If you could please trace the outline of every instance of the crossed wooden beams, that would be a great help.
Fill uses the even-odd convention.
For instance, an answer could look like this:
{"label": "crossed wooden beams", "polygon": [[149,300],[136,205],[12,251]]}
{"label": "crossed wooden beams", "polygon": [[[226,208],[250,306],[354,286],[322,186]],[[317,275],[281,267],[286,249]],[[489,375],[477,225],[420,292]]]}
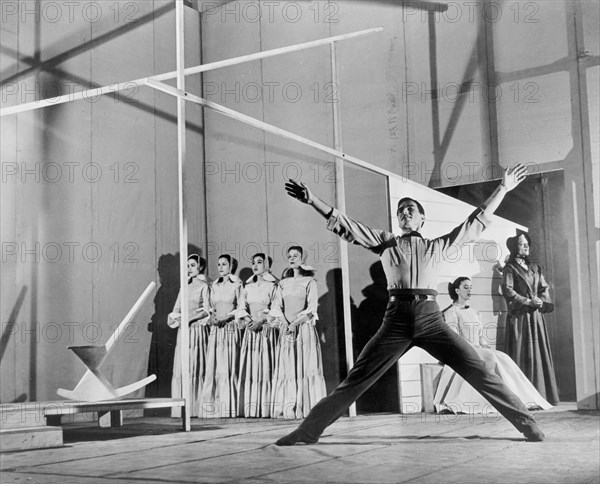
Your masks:
{"label": "crossed wooden beams", "polygon": [[[57,105],[84,99],[88,99],[107,94],[111,94],[141,86],[146,85],[148,80],[163,81],[174,79],[179,75],[177,71],[170,72],[100,87],[67,94],[29,103],[20,104],[0,110],[0,117]],[[382,27],[378,27],[307,42],[246,55],[184,69],[184,76],[196,74],[243,63],[267,58],[331,44],[335,42],[364,36],[383,31]]]}
{"label": "crossed wooden beams", "polygon": [[[176,4],[176,21],[178,63],[176,71],[63,95],[36,102],[21,104],[0,110],[0,117],[16,114],[107,94],[113,94],[137,86],[148,86],[174,96],[178,102],[178,141],[180,244],[180,251],[183,264],[180,268],[182,299],[186,301],[185,273],[187,227],[183,201],[183,167],[185,160],[185,114],[184,105],[188,102],[193,102],[237,120],[268,132],[305,144],[335,157],[339,160],[344,160],[388,177],[397,175],[370,163],[251,117],[185,92],[185,76],[317,47],[329,44],[333,51],[336,42],[370,35],[382,31],[381,27],[368,29],[233,58],[189,68],[184,68],[183,23],[183,3],[179,0]],[[117,399],[142,387],[155,379],[154,374],[135,383],[115,389],[99,369],[101,363],[106,359],[122,328],[133,316],[154,286],[152,282],[125,318],[115,333],[104,346],[90,346],[70,347],[89,369],[73,390],[58,389],[58,394],[66,398],[87,401],[96,401]],[[184,305],[182,319],[182,381],[186,380],[187,370],[187,322],[186,305]],[[189,389],[184,384],[183,393],[187,408],[189,400]],[[162,81],[177,79],[177,88],[173,88]],[[189,412],[186,412],[184,429],[190,431]],[[348,365],[352,366],[352,358],[348,357]]]}

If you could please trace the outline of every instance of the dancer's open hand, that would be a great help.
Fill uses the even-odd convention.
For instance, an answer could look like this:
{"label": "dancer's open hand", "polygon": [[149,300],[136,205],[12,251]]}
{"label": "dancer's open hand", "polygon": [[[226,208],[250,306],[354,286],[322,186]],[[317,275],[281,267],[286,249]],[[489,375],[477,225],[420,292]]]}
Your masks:
{"label": "dancer's open hand", "polygon": [[514,166],[505,170],[503,176],[502,185],[509,191],[513,189],[518,185],[526,178],[527,174],[527,169],[523,164],[518,164]]}
{"label": "dancer's open hand", "polygon": [[304,183],[291,179],[290,179],[285,183],[285,188],[289,196],[293,197],[303,203],[307,204],[311,201],[312,194],[308,187]]}

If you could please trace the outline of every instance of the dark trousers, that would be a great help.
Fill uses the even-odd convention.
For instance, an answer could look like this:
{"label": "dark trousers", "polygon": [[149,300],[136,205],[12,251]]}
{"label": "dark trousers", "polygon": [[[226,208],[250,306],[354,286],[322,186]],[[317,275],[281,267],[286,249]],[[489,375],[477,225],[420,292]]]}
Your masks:
{"label": "dark trousers", "polygon": [[327,426],[339,418],[351,404],[391,367],[405,352],[413,346],[421,347],[443,363],[448,365],[467,381],[478,391],[507,419],[521,432],[535,423],[534,418],[515,394],[506,387],[501,378],[487,367],[470,344],[451,329],[445,322],[436,301],[421,301],[391,300],[388,304],[382,325],[378,331],[363,349],[347,377],[331,394],[319,401],[299,427],[309,437],[317,439]]}

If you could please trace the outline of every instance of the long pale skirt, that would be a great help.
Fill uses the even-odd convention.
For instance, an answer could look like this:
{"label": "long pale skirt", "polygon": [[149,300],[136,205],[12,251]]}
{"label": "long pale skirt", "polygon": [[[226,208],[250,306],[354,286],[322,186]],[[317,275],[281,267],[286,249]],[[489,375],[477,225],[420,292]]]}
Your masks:
{"label": "long pale skirt", "polygon": [[243,339],[241,349],[238,389],[238,415],[246,417],[271,417],[272,391],[272,381],[275,363],[275,353],[277,333],[276,329],[264,325],[261,331],[257,332],[246,329]]}
{"label": "long pale skirt", "polygon": [[[480,394],[473,387],[446,365],[442,370],[434,398],[434,406],[437,412],[446,412],[472,414],[478,414],[497,413],[496,409]],[[529,410],[553,408],[551,404],[544,399],[511,358],[503,352],[485,348],[474,348],[487,366],[500,376],[509,389],[524,403]]]}
{"label": "long pale skirt", "polygon": [[206,369],[203,383],[199,392],[199,410],[198,417],[203,418],[224,418],[237,416],[238,403],[237,392],[241,331],[235,322],[231,322],[222,328],[211,326],[206,355]]}
{"label": "long pale skirt", "polygon": [[306,417],[314,405],[326,395],[326,388],[323,373],[322,355],[317,331],[313,325],[306,323],[294,329],[292,333],[288,334],[281,332],[276,352],[275,371],[273,381],[273,391],[271,417],[276,418],[285,418],[290,419]]}
{"label": "long pale skirt", "polygon": [[[189,349],[189,367],[191,383],[190,392],[191,403],[190,405],[192,417],[198,415],[198,392],[203,383],[206,363],[206,351],[209,334],[209,329],[206,325],[193,324],[190,326]],[[174,358],[172,382],[171,383],[171,394],[172,398],[182,398],[181,367],[181,331],[178,331],[176,348]],[[181,407],[174,407],[171,411],[171,417],[181,417]]]}

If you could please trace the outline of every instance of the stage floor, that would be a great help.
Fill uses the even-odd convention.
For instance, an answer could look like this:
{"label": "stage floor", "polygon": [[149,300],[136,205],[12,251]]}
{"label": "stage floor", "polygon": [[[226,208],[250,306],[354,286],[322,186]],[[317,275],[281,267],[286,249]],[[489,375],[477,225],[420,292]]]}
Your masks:
{"label": "stage floor", "polygon": [[250,419],[204,420],[192,419],[192,432],[186,433],[180,430],[180,420],[163,417],[147,417],[128,420],[122,428],[97,428],[91,423],[65,424],[64,447],[1,454],[1,483],[42,484],[218,483],[233,482],[266,483],[409,483],[413,484],[454,483],[568,484],[600,483],[600,412],[577,412],[574,404],[562,404],[553,410],[536,413],[536,417],[547,438],[543,443],[529,443],[504,419],[495,417],[418,414],[414,415],[380,414],[341,419],[328,429],[317,445],[280,448],[271,443],[296,427],[297,421]]}

